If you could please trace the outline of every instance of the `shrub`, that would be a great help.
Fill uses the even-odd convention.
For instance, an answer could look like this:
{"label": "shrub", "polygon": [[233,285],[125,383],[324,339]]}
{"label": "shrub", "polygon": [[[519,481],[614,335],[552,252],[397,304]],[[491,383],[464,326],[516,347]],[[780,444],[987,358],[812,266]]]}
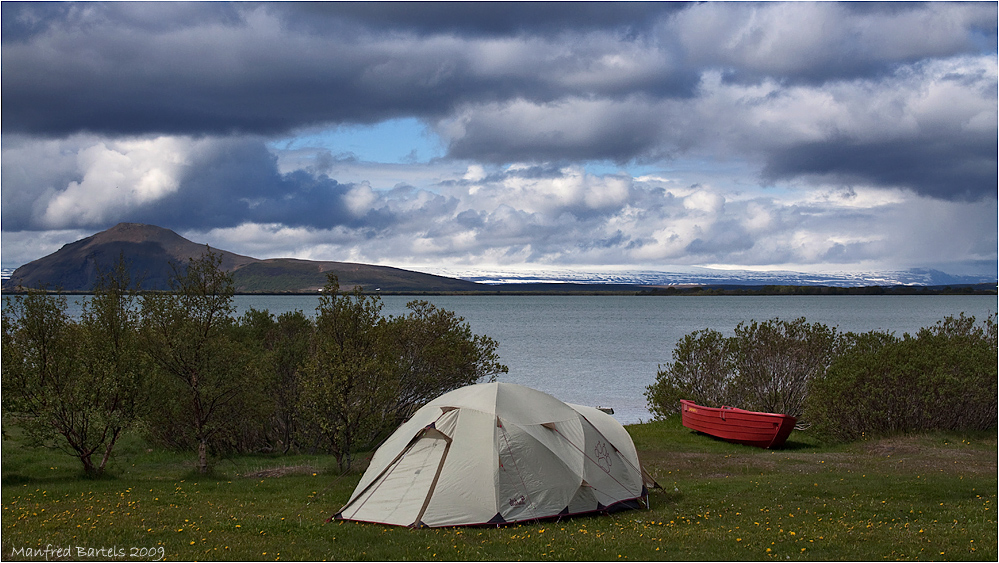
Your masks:
{"label": "shrub", "polygon": [[80,322],[68,317],[66,296],[49,294],[41,290],[27,290],[26,294],[15,298],[3,313],[2,380],[4,408],[37,443],[56,447],[79,459],[86,475],[99,475],[103,473],[119,437],[134,421],[140,396],[138,380],[142,368],[135,341],[137,314],[134,304],[135,296],[123,257],[109,272],[98,269],[93,299],[84,304]]}
{"label": "shrub", "polygon": [[740,323],[733,337],[725,338],[719,332],[708,329],[691,333],[682,338],[673,352],[673,362],[660,367],[655,383],[647,387],[646,394],[650,410],[655,417],[661,418],[678,411],[679,399],[686,399],[708,406],[732,406],[753,410],[801,416],[809,381],[823,372],[831,362],[839,340],[835,330],[819,323],[809,324],[802,318],[787,322],[776,318],[762,323]]}
{"label": "shrub", "polygon": [[650,410],[656,418],[663,418],[679,411],[679,399],[687,399],[703,405],[719,407],[730,402],[729,386],[734,370],[729,352],[730,342],[718,331],[707,329],[685,335],[673,350],[673,362],[659,368],[655,383],[649,386],[645,393]]}
{"label": "shrub", "polygon": [[836,330],[820,323],[808,324],[803,317],[792,321],[773,319],[763,322],[740,323],[736,328],[731,347],[736,374],[729,387],[734,405],[750,410],[781,413],[797,417],[802,415],[810,381],[822,375],[831,363],[839,341]]}
{"label": "shrub", "polygon": [[144,294],[142,301],[142,346],[154,367],[150,379],[151,393],[162,401],[145,414],[146,423],[156,438],[177,447],[194,447],[197,451],[199,473],[209,472],[209,447],[214,452],[232,447],[234,430],[241,420],[252,419],[260,414],[254,408],[264,405],[251,396],[261,390],[258,373],[249,350],[236,339],[233,330],[233,286],[231,274],[221,268],[221,255],[208,251],[198,259],[190,259],[184,272],[178,268],[171,280],[171,292]]}
{"label": "shrub", "polygon": [[359,288],[348,294],[340,294],[338,278],[330,273],[317,310],[311,351],[302,364],[298,379],[300,413],[306,422],[319,430],[336,458],[341,471],[349,470],[355,449],[370,446],[375,438],[392,430],[411,412],[444,392],[494,377],[507,371],[495,351],[498,344],[490,338],[473,334],[464,319],[424,301],[415,301],[408,304],[411,314],[399,317],[382,317],[382,302],[378,296],[364,296]]}
{"label": "shrub", "polygon": [[387,322],[381,315],[382,304],[378,296],[364,296],[358,287],[351,294],[340,294],[337,277],[330,273],[317,308],[312,350],[299,373],[299,406],[307,423],[315,426],[326,439],[341,471],[350,469],[355,445],[379,432],[386,415],[384,406],[398,394],[398,381],[392,350],[384,337]]}
{"label": "shrub", "polygon": [[966,431],[995,429],[997,422],[997,357],[996,321],[994,315],[981,325],[975,325],[975,317],[948,317],[933,327],[921,329],[914,338],[909,335],[899,338],[883,333],[869,333],[849,336],[847,346],[823,376],[813,381],[806,407],[807,415],[817,433],[833,440],[854,440],[866,435],[886,435],[904,432],[932,430]]}

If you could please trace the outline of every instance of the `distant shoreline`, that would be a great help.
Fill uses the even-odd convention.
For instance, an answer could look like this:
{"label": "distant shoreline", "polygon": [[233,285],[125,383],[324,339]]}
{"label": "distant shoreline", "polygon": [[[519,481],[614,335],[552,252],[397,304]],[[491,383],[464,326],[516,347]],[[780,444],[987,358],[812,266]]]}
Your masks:
{"label": "distant shoreline", "polygon": [[[362,290],[366,295],[434,296],[532,296],[625,296],[648,297],[721,296],[862,296],[869,295],[887,296],[978,295],[997,295],[997,284],[960,284],[936,286],[865,286],[857,287],[781,285],[714,285],[692,286],[648,286],[617,284],[528,283],[524,284],[499,284],[486,289],[474,291],[398,291]],[[321,296],[321,291],[274,292],[235,292],[241,296]],[[63,295],[91,295],[92,291],[63,291]],[[17,295],[23,292],[4,290],[3,295]]]}

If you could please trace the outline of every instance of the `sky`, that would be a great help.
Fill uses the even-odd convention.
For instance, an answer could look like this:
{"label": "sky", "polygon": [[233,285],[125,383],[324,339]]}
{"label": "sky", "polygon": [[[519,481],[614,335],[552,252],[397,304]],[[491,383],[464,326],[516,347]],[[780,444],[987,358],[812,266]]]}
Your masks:
{"label": "sky", "polygon": [[999,92],[996,3],[735,3],[198,3],[2,3],[0,157],[0,262],[13,268],[123,221],[167,227],[194,241],[258,258],[294,257],[422,268],[531,268],[667,270],[692,266],[832,272],[935,268],[951,274],[997,274],[997,153]]}

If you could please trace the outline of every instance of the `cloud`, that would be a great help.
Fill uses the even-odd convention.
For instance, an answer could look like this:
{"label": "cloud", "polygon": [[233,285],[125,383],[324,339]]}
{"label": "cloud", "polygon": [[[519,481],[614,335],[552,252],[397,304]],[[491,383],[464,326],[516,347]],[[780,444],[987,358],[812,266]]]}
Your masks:
{"label": "cloud", "polygon": [[467,36],[492,36],[559,33],[567,29],[620,29],[626,32],[646,29],[660,18],[687,8],[683,3],[608,2],[561,2],[557,4],[540,2],[408,2],[389,5],[369,2],[350,3],[306,3],[281,12],[281,16],[291,25],[321,32],[326,26],[341,24],[346,21],[355,26],[413,32],[421,35],[452,34]]}
{"label": "cloud", "polygon": [[4,137],[3,154],[3,220],[5,230],[76,229],[102,229],[121,221],[143,222],[183,229],[236,226],[244,222],[279,222],[292,226],[318,226],[367,221],[352,211],[352,186],[340,184],[323,174],[312,174],[301,170],[287,173],[278,172],[277,159],[259,138],[201,138],[165,136],[115,138],[81,135],[59,141]]}
{"label": "cloud", "polygon": [[28,3],[4,3],[4,130],[59,135],[82,130],[107,133],[277,133],[319,123],[370,123],[399,116],[441,118],[464,104],[510,103],[520,99],[543,103],[575,98],[645,97],[653,100],[689,97],[706,69],[754,83],[769,78],[789,84],[869,77],[930,57],[943,58],[979,51],[995,33],[996,6],[985,4],[927,4],[865,14],[836,3],[663,5],[611,3],[495,4],[490,3],[344,4],[100,4],[41,7]]}
{"label": "cloud", "polygon": [[704,72],[696,96],[685,99],[655,100],[638,96],[621,100],[572,98],[550,103],[537,103],[526,100],[470,106],[436,124],[438,132],[448,145],[451,157],[502,162],[519,161],[628,160],[653,161],[687,154],[740,156],[761,161],[761,177],[767,181],[820,177],[822,181],[909,188],[921,194],[945,199],[995,197],[997,96],[996,56],[954,58],[899,67],[890,77],[831,82],[820,86],[805,84],[790,86],[771,80],[749,85],[724,81],[721,72]]}
{"label": "cloud", "polygon": [[[60,229],[69,242],[120,221],[147,222],[169,227],[197,241],[262,258],[283,256],[403,265],[439,264],[642,265],[652,268],[704,264],[755,266],[794,264],[850,267],[880,261],[909,265],[921,255],[937,261],[994,261],[996,199],[973,202],[929,200],[906,191],[826,185],[818,189],[739,193],[722,187],[663,176],[594,175],[577,166],[471,166],[466,170],[453,170],[419,187],[406,184],[384,187],[362,182],[342,183],[318,171],[280,172],[277,159],[259,139],[167,137],[118,139],[78,135],[73,143],[5,137],[3,209],[5,264],[22,255],[33,259],[57,248],[56,239],[25,234],[38,229]],[[49,186],[27,198],[8,188],[9,175],[19,170],[7,162],[19,162],[24,171],[45,170]],[[28,158],[47,157],[56,167],[32,166]],[[24,176],[23,185],[37,185],[42,180]],[[112,192],[130,194],[114,201]]]}
{"label": "cloud", "polygon": [[[838,264],[954,256],[994,262],[997,159],[997,6],[993,3],[302,3],[3,3],[2,9],[2,214],[6,261],[8,240],[28,244],[23,232],[91,232],[123,220],[158,224],[264,254],[394,261],[574,264]],[[366,161],[325,134],[378,123],[427,128],[441,143],[441,151],[423,163],[412,157],[391,165]],[[587,173],[612,162],[618,174]],[[915,237],[926,242],[922,251],[907,246]]]}
{"label": "cloud", "polygon": [[995,137],[990,142],[970,143],[952,139],[903,140],[892,142],[858,142],[840,139],[797,145],[772,156],[763,171],[764,177],[772,179],[810,177],[819,178],[824,182],[845,184],[870,183],[877,185],[909,187],[922,194],[943,199],[974,201],[984,197],[997,195],[996,179],[998,174],[996,156],[999,152]]}
{"label": "cloud", "polygon": [[[202,233],[215,244],[256,256],[269,247],[271,254],[413,266],[466,265],[637,266],[659,269],[688,265],[717,264],[742,267],[777,265],[853,269],[871,266],[904,268],[921,259],[937,265],[994,262],[995,229],[989,229],[997,210],[995,201],[975,203],[934,201],[895,190],[826,188],[825,192],[784,198],[757,196],[742,199],[705,185],[678,186],[660,179],[589,176],[571,168],[541,175],[526,168],[511,167],[472,181],[459,179],[438,187],[442,194],[415,188],[370,191],[366,207],[391,212],[396,219],[376,229],[363,227],[298,228],[249,224]],[[615,182],[623,195],[613,201],[587,202],[586,193],[602,192]]]}
{"label": "cloud", "polygon": [[57,228],[75,224],[81,226],[106,223],[109,219],[135,207],[160,200],[176,192],[179,186],[178,173],[186,163],[177,139],[157,138],[119,141],[110,144],[101,142],[82,149],[77,154],[78,167],[85,173],[80,181],[72,181],[48,202],[43,214],[39,219],[42,226]]}
{"label": "cloud", "polygon": [[[191,20],[190,5],[160,19],[131,17],[133,8],[101,5],[75,10],[41,10],[4,3],[4,21],[34,23],[12,26],[12,39],[5,38],[3,51],[4,131],[58,135],[82,131],[109,134],[281,133],[320,123],[372,123],[397,117],[439,117],[461,102],[525,97],[552,101],[568,92],[619,91],[648,83],[688,91],[694,75],[660,76],[662,57],[653,50],[635,48],[635,41],[619,41],[617,31],[553,31],[554,26],[539,26],[548,35],[479,38],[443,33],[424,35],[375,27],[380,18],[364,18],[373,25],[353,27],[335,18],[341,10],[317,21],[304,34],[288,23],[302,21],[299,9],[278,4],[247,4],[225,10],[210,9],[206,20]],[[477,21],[489,22],[487,5],[477,15]],[[565,19],[568,7],[556,8]]]}
{"label": "cloud", "polygon": [[[995,193],[987,186],[995,175],[997,64],[994,45],[983,41],[996,36],[995,4],[935,4],[857,10],[838,3],[705,4],[685,6],[590,4],[573,5],[403,4],[390,9],[377,5],[189,4],[177,5],[96,4],[39,6],[29,3],[4,3],[3,132],[60,137],[84,131],[106,135],[277,135],[308,127],[371,123],[411,116],[433,124],[447,148],[447,157],[497,163],[607,160],[619,163],[664,161],[684,154],[717,155],[754,160],[766,180],[808,178],[906,187],[933,197],[972,199]],[[874,151],[884,158],[862,158]]]}
{"label": "cloud", "polygon": [[438,123],[437,129],[449,147],[449,155],[455,158],[484,160],[498,163],[532,161],[610,160],[624,162],[640,157],[651,158],[664,150],[663,145],[673,144],[663,137],[671,119],[668,112],[655,112],[655,104],[645,100],[595,100],[574,98],[551,103],[538,104],[525,100],[471,107]]}
{"label": "cloud", "polygon": [[681,12],[662,29],[663,33],[675,34],[693,64],[726,71],[726,79],[750,83],[776,76],[791,84],[816,84],[853,78],[869,78],[891,73],[896,67],[929,58],[946,58],[977,50],[995,41],[997,6],[986,3],[949,4],[820,2],[754,3],[725,4],[708,2]]}

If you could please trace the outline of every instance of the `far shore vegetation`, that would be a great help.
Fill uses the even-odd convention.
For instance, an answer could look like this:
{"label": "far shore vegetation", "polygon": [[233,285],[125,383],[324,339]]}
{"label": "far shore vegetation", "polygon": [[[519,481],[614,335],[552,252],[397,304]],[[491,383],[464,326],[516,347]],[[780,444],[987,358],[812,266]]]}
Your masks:
{"label": "far shore vegetation", "polygon": [[[6,560],[626,560],[879,560],[884,559],[997,560],[997,318],[949,317],[912,335],[842,333],[806,319],[745,321],[730,338],[706,328],[683,337],[646,391],[654,421],[629,427],[644,466],[663,487],[652,491],[649,509],[512,526],[415,530],[349,522],[325,522],[349,496],[375,447],[412,411],[443,392],[503,374],[494,339],[472,333],[464,318],[416,299],[403,317],[382,316],[379,296],[340,290],[337,278],[330,275],[314,315],[252,310],[234,319],[232,279],[211,251],[175,272],[171,292],[139,293],[123,259],[100,279],[78,320],[68,317],[66,295],[32,289],[11,297],[3,312],[2,558]],[[685,429],[675,411],[677,399],[794,414],[801,424],[780,451],[729,444]]]}
{"label": "far shore vegetation", "polygon": [[[485,285],[481,291],[445,291],[385,290],[356,287],[363,295],[439,296],[489,296],[558,295],[597,296],[603,295],[626,296],[661,297],[750,296],[895,296],[978,295],[997,295],[997,284],[965,284],[934,286],[900,285],[892,286],[853,286],[849,287],[814,285],[704,285],[646,286],[618,284],[539,283]],[[234,291],[233,295],[288,296],[321,295],[323,290],[310,291]],[[63,291],[56,289],[36,289],[48,293],[67,295],[94,295],[94,291]],[[16,295],[28,292],[27,288],[17,287],[5,290],[5,294]],[[141,290],[140,294],[158,292]]]}

